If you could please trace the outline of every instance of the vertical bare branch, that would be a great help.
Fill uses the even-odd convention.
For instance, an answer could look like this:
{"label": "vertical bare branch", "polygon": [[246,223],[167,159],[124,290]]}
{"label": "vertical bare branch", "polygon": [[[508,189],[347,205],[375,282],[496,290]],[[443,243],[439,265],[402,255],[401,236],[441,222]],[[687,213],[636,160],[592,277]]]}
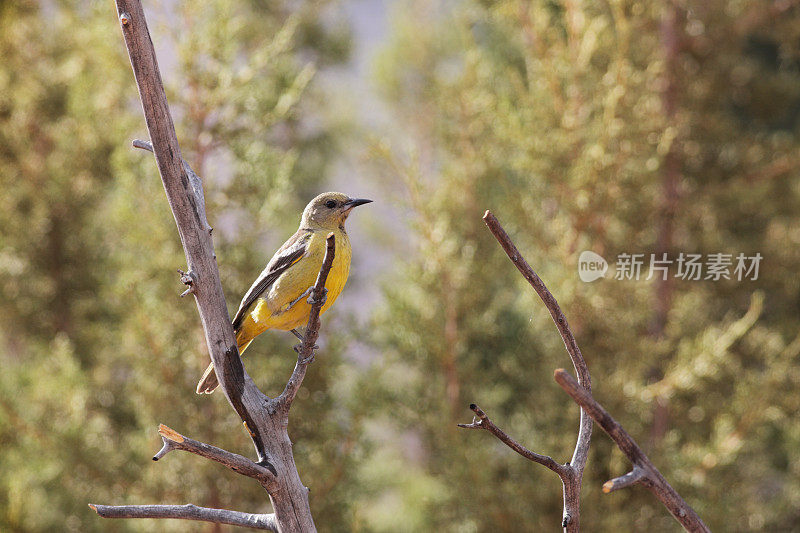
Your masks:
{"label": "vertical bare branch", "polygon": [[607,482],[602,486],[605,493],[640,483],[653,492],[688,532],[705,532],[710,531],[696,513],[668,483],[631,437],[592,397],[590,377],[587,366],[560,306],[542,281],[525,260],[497,219],[487,210],[483,219],[511,260],[545,303],[560,333],[578,376],[577,382],[566,370],[556,370],[555,379],[570,395],[581,409],[580,428],[572,461],[562,466],[551,458],[528,450],[495,425],[476,404],[469,406],[477,415],[470,424],[458,424],[463,428],[487,430],[523,457],[547,467],[561,477],[563,487],[564,509],[562,527],[568,532],[579,531],[579,502],[582,477],[587,458],[593,420],[597,422],[611,437],[633,464],[631,472]]}
{"label": "vertical bare branch", "polygon": [[335,235],[331,232],[326,239],[326,250],[322,266],[308,300],[311,305],[310,316],[303,341],[297,350],[298,358],[293,372],[283,392],[276,400],[282,411],[288,418],[288,413],[305,375],[307,367],[313,360],[313,354],[319,334],[320,326],[320,313],[326,299],[325,284],[335,256]]}
{"label": "vertical bare branch", "polygon": [[[592,427],[592,419],[581,409],[578,436],[571,461],[563,466],[549,457],[531,452],[517,443],[491,422],[473,403],[471,407],[479,416],[471,423],[459,427],[486,429],[517,452],[529,459],[545,466],[558,474],[562,482],[564,503],[562,521],[562,526],[566,532],[579,532],[580,506],[580,493],[583,473],[588,456]],[[508,256],[523,276],[529,283],[546,306],[561,336],[580,382],[587,390],[591,390],[591,381],[588,368],[568,323],[557,301],[543,282],[523,257],[507,233],[496,218],[490,211],[486,211],[483,218],[486,224]]]}
{"label": "vertical bare branch", "polygon": [[234,511],[207,509],[194,506],[92,506],[102,517],[172,517],[249,526],[288,532],[311,532],[316,531],[308,501],[308,489],[301,483],[292,452],[292,445],[287,432],[288,410],[312,358],[319,331],[319,313],[324,301],[324,284],[332,264],[335,242],[329,237],[326,257],[311,298],[312,308],[308,331],[299,353],[298,363],[283,395],[275,399],[268,398],[256,386],[243,367],[228,313],[217,267],[210,227],[207,221],[201,181],[182,158],[161,78],[155,53],[140,0],[116,0],[118,16],[138,88],[151,141],[136,141],[133,146],[150,150],[154,153],[169,204],[174,216],[187,261],[188,271],[181,274],[181,281],[190,287],[183,293],[194,295],[210,354],[221,388],[229,402],[243,421],[253,440],[258,456],[258,463],[212,446],[188,438],[163,425],[159,430],[165,446],[153,458],[158,460],[172,450],[182,449],[224,464],[238,473],[257,479],[268,492],[275,515],[251,515]]}
{"label": "vertical bare branch", "polygon": [[[486,224],[516,267],[533,288],[548,310],[561,336],[581,385],[591,392],[591,380],[588,368],[566,318],[557,301],[541,279],[523,257],[497,219],[490,211],[486,211],[483,218]],[[564,510],[562,526],[568,531],[578,531],[580,504],[579,498],[583,473],[587,461],[592,429],[592,421],[581,409],[578,435],[572,458],[562,478],[564,486]]]}
{"label": "vertical bare branch", "polygon": [[587,366],[566,318],[557,301],[541,279],[524,258],[498,220],[488,209],[483,218],[485,223],[502,247],[512,262],[536,292],[547,308],[560,334],[572,361],[580,383],[586,390],[591,390],[591,381]]}
{"label": "vertical bare branch", "polygon": [[603,487],[604,492],[609,492],[638,483],[648,488],[686,530],[693,533],[710,531],[697,514],[673,488],[625,430],[592,396],[590,392],[579,384],[566,370],[558,369],[554,375],[556,381],[573,399],[612,439],[633,465],[633,470],[629,473],[605,483]]}
{"label": "vertical bare branch", "polygon": [[[218,375],[221,387],[232,406],[251,429],[260,460],[265,460],[263,439],[245,403],[252,402],[252,408],[263,399],[246,373],[239,357],[216,264],[216,259],[203,203],[192,184],[184,168],[180,150],[154,50],[140,0],[117,0],[116,4],[123,34],[138,88],[155,158],[186,256],[189,272],[194,279],[193,292],[204,328],[207,344]],[[249,387],[252,398],[246,398],[244,385],[247,380]]]}

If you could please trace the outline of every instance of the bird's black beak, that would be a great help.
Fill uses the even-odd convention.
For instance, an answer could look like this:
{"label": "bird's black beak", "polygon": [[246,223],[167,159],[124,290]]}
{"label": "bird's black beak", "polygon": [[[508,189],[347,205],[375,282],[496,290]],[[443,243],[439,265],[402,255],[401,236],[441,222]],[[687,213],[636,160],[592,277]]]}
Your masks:
{"label": "bird's black beak", "polygon": [[349,210],[349,209],[372,202],[372,200],[368,199],[357,198],[355,199],[350,199],[343,204],[344,207]]}

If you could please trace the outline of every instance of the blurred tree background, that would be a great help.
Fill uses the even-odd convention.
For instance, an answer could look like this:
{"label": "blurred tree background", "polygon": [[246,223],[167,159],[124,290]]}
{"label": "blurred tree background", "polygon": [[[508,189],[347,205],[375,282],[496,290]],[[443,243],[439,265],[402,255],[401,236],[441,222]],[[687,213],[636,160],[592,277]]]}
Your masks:
{"label": "blurred tree background", "polygon": [[[492,209],[562,305],[590,367],[596,396],[643,446],[656,465],[715,531],[787,531],[800,529],[800,399],[800,216],[800,10],[791,2],[685,0],[665,5],[643,1],[403,0],[387,2],[388,33],[370,56],[385,120],[373,123],[351,108],[330,105],[332,87],[319,79],[344,68],[355,44],[347,14],[364,7],[355,0],[215,0],[202,2],[145,2],[184,156],[204,180],[223,283],[232,310],[274,249],[290,234],[308,197],[334,186],[355,194],[356,183],[335,174],[346,160],[380,193],[370,232],[357,234],[353,276],[371,296],[339,306],[323,321],[324,348],[301,391],[290,425],[300,474],[310,490],[316,522],[322,531],[552,531],[561,519],[560,481],[550,472],[520,458],[488,435],[455,428],[472,417],[466,405],[475,400],[506,430],[533,450],[567,461],[574,445],[579,412],[550,376],[570,363],[546,311],[480,221],[484,209]],[[250,442],[223,396],[194,396],[194,386],[208,359],[193,303],[175,297],[182,290],[173,272],[184,260],[151,154],[130,149],[130,139],[147,135],[112,3],[0,1],[0,410],[0,531],[150,531],[152,521],[100,521],[86,503],[183,503],[267,512],[264,490],[187,453],[153,464],[159,421],[206,442],[248,455]],[[583,488],[582,520],[585,531],[675,531],[678,526],[649,494],[638,488],[603,496],[601,483],[628,470],[627,461],[596,428]],[[650,253],[675,259],[682,253],[763,255],[758,280],[646,280]],[[291,336],[273,332],[260,337],[245,359],[249,371],[268,394],[278,392],[292,368]],[[646,254],[641,280],[579,281],[576,260],[587,249],[613,261],[621,253]],[[211,525],[159,521],[158,530],[215,530]],[[377,272],[362,261],[369,255],[387,256],[392,266]]]}
{"label": "blurred tree background", "polygon": [[[253,448],[223,396],[203,397],[191,393],[208,357],[192,301],[177,299],[176,269],[185,262],[151,153],[132,150],[131,139],[146,135],[139,102],[112,3],[46,2],[2,2],[0,41],[2,48],[0,170],[2,185],[0,333],[3,370],[0,380],[0,438],[7,451],[0,460],[0,531],[63,531],[153,530],[153,523],[114,523],[93,518],[85,505],[91,501],[201,501],[208,505],[266,511],[270,507],[260,486],[245,484],[210,464],[175,461],[153,463],[147,458],[159,445],[153,430],[160,421],[208,442],[247,453]],[[327,2],[259,2],[219,0],[201,4],[190,2],[148,3],[153,31],[175,39],[159,42],[171,51],[160,58],[185,158],[204,176],[209,218],[214,220],[217,253],[232,310],[276,247],[296,228],[299,213],[309,197],[317,194],[335,152],[340,124],[325,118],[323,98],[308,85],[317,70],[347,59],[350,35],[345,25],[322,19]],[[312,369],[292,424],[302,470],[321,474],[314,508],[322,522],[347,523],[348,491],[332,489],[349,459],[344,442],[356,436],[339,402],[340,351],[332,341],[326,348],[326,363]],[[252,357],[248,366],[268,393],[280,391],[293,365],[291,335],[274,335],[253,352],[284,353],[288,357]],[[208,530],[207,525],[171,521],[157,526],[167,531]],[[170,32],[176,25],[192,31]]]}

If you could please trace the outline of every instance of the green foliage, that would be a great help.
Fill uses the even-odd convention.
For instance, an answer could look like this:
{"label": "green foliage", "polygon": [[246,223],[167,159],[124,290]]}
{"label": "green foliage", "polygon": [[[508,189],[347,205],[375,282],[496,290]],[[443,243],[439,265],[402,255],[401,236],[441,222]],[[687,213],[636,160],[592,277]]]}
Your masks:
{"label": "green foliage", "polygon": [[[374,74],[393,117],[385,140],[370,145],[370,173],[386,182],[378,205],[396,206],[404,223],[357,247],[355,257],[388,255],[397,266],[385,272],[352,272],[381,287],[379,305],[365,326],[336,309],[323,321],[324,360],[312,366],[293,410],[289,429],[302,479],[310,486],[314,519],[324,531],[550,531],[561,521],[560,482],[551,472],[523,460],[487,434],[454,427],[472,418],[467,403],[476,402],[502,427],[532,449],[567,461],[577,432],[578,411],[552,379],[552,369],[570,366],[563,345],[544,308],[480,221],[485,208],[493,211],[562,305],[592,371],[595,395],[645,448],[649,456],[715,531],[746,531],[795,529],[800,505],[798,397],[800,250],[798,128],[800,104],[796,9],[750,1],[682,2],[672,29],[681,45],[670,53],[670,11],[664,5],[633,0],[588,3],[529,0],[400,0],[392,6],[389,43],[378,51]],[[93,2],[0,2],[0,365],[0,531],[150,531],[152,521],[100,521],[86,503],[191,503],[257,512],[270,510],[263,489],[207,461],[179,453],[153,464],[159,422],[200,440],[248,455],[251,443],[223,396],[197,397],[191,392],[207,361],[202,328],[173,271],[185,262],[151,154],[130,148],[130,139],[145,136],[139,102],[113,10]],[[213,0],[201,4],[184,1],[146,4],[184,156],[204,179],[207,207],[231,312],[265,261],[296,226],[298,212],[342,160],[343,142],[353,127],[316,83],[318,73],[346,60],[351,36],[330,0]],[[665,289],[654,280],[580,282],[575,266],[582,250],[593,250],[613,262],[619,253],[762,253],[758,281],[675,281]],[[638,488],[604,496],[600,485],[630,468],[620,451],[596,428],[583,487],[582,524],[586,531],[673,531],[677,525],[649,493]],[[263,334],[247,352],[246,366],[268,395],[279,392],[292,368],[291,335]],[[206,525],[162,521],[159,531],[206,530]],[[676,175],[676,198],[670,203],[669,178]]]}
{"label": "green foliage", "polygon": [[[553,369],[570,364],[548,315],[480,222],[484,208],[493,210],[561,303],[578,338],[595,381],[595,395],[617,416],[714,530],[788,529],[796,520],[798,462],[785,453],[796,444],[798,423],[786,417],[795,407],[797,348],[798,255],[797,118],[796,13],[780,20],[764,17],[756,2],[682,3],[674,30],[681,44],[674,61],[668,61],[667,7],[643,2],[562,3],[509,0],[498,2],[405,2],[397,12],[391,45],[383,52],[376,69],[388,100],[411,135],[412,151],[377,144],[374,156],[383,174],[404,183],[413,242],[421,252],[392,274],[383,311],[375,317],[376,344],[391,358],[382,385],[397,428],[413,427],[423,443],[421,455],[406,461],[438,487],[435,506],[416,498],[415,521],[454,531],[553,529],[560,517],[560,491],[555,476],[505,450],[487,435],[452,431],[455,421],[469,421],[468,402],[477,401],[502,426],[533,449],[566,461],[575,442],[577,412],[550,377]],[[575,267],[580,251],[590,249],[613,261],[619,253],[655,253],[663,230],[670,234],[669,257],[685,252],[761,253],[765,257],[758,281],[684,281],[671,285],[665,326],[654,326],[660,296],[656,282],[602,280],[589,285],[579,281]],[[652,497],[640,489],[602,496],[600,485],[629,467],[597,429],[584,483],[583,524],[589,531],[672,529],[675,523]],[[663,214],[670,159],[679,161],[678,197],[673,226],[664,228]]]}
{"label": "green foliage", "polygon": [[[207,361],[207,350],[191,299],[180,300],[176,268],[186,264],[151,154],[131,148],[130,141],[144,130],[134,82],[113,12],[106,7],[67,2],[46,5],[2,3],[0,88],[5,97],[0,105],[0,184],[3,188],[0,253],[0,340],[4,370],[0,382],[0,438],[10,452],[0,457],[0,528],[4,531],[65,531],[152,530],[147,521],[103,521],[87,508],[89,502],[120,503],[185,502],[257,512],[270,510],[263,490],[214,464],[178,453],[156,464],[148,459],[159,447],[156,425],[161,422],[196,438],[249,455],[252,444],[222,394],[201,398],[191,392]],[[159,27],[159,20],[179,21],[183,29],[162,66],[185,157],[202,176],[219,256],[232,310],[275,247],[293,231],[302,205],[320,186],[336,148],[336,126],[321,120],[314,102],[307,102],[316,70],[346,58],[348,36],[340,27],[322,27],[319,14],[325,2],[271,2],[269,8],[252,2],[225,0],[200,5],[188,2],[158,6],[150,26]],[[332,341],[326,348],[326,364],[311,368],[293,416],[292,437],[305,442],[296,448],[301,472],[317,472],[330,485],[312,498],[316,517],[335,523],[348,512],[347,491],[333,490],[348,470],[347,439],[358,439],[359,431],[336,401],[341,349]],[[269,393],[278,393],[293,367],[292,336],[276,334],[260,339],[248,353],[247,367]],[[158,529],[179,531],[208,529],[202,524],[165,522]]]}

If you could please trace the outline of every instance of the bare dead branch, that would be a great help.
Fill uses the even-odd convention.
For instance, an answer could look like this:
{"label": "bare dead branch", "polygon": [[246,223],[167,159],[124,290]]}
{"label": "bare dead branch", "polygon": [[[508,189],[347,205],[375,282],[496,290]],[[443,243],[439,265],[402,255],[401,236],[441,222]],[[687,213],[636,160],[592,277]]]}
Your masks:
{"label": "bare dead branch", "polygon": [[591,392],[591,381],[587,366],[566,318],[557,301],[541,279],[524,258],[497,219],[488,209],[483,218],[485,223],[498,241],[508,256],[523,276],[535,290],[547,308],[560,334],[573,363],[580,384]]}
{"label": "bare dead branch", "polygon": [[534,453],[518,443],[493,424],[483,411],[473,403],[470,407],[477,415],[471,424],[458,424],[463,428],[487,430],[522,456],[547,467],[558,474],[562,481],[564,492],[564,510],[562,526],[566,531],[578,531],[579,521],[579,500],[582,477],[587,457],[593,419],[603,428],[632,462],[633,468],[631,472],[604,483],[603,492],[609,492],[637,484],[647,487],[660,500],[688,532],[705,532],[710,531],[696,513],[669,484],[628,434],[591,396],[591,382],[587,366],[560,306],[541,280],[522,256],[497,219],[487,210],[483,219],[511,260],[541,298],[551,314],[573,363],[578,379],[562,369],[556,370],[555,379],[570,395],[581,409],[580,429],[572,461],[564,465],[559,464],[549,457]]}
{"label": "bare dead branch", "polygon": [[473,418],[473,422],[469,424],[458,424],[458,427],[469,429],[484,429],[491,433],[513,450],[524,457],[534,462],[541,464],[561,476],[564,471],[565,466],[558,463],[550,457],[533,452],[517,442],[492,422],[482,409],[475,404],[471,404],[470,409],[474,411],[477,416]]}
{"label": "bare dead branch", "polygon": [[201,521],[233,525],[275,532],[279,531],[274,514],[254,514],[228,510],[200,507],[191,504],[181,505],[133,505],[113,506],[93,504],[88,505],[102,518],[144,518],[177,519]]}
{"label": "bare dead branch", "polygon": [[163,447],[154,455],[153,460],[157,461],[173,450],[184,450],[217,462],[226,466],[237,473],[256,479],[266,487],[275,482],[275,476],[269,469],[242,456],[189,438],[162,424],[158,428],[163,442]]}
{"label": "bare dead branch", "polygon": [[[201,216],[201,222],[208,232],[210,233],[214,230],[209,224],[206,217],[205,203],[202,183],[202,179],[196,174],[188,163],[183,159],[181,159],[183,169],[190,183],[195,200],[198,206],[198,211]],[[155,153],[152,143],[148,141],[135,139],[131,142],[134,147],[146,150]]]}
{"label": "bare dead branch", "polygon": [[[562,527],[570,533],[579,531],[580,503],[580,493],[583,473],[587,459],[592,429],[592,420],[581,408],[578,435],[571,462],[561,465],[550,457],[532,452],[520,445],[491,422],[473,403],[470,408],[478,414],[478,419],[474,419],[472,424],[459,424],[465,428],[484,428],[523,456],[547,467],[559,475],[563,489],[563,504]],[[487,210],[482,218],[508,256],[523,276],[528,281],[547,308],[561,336],[582,386],[591,391],[591,381],[588,368],[568,323],[557,301],[543,282],[523,257],[507,233],[493,214]]]}
{"label": "bare dead branch", "polygon": [[228,314],[216,264],[213,244],[208,231],[204,206],[198,199],[198,193],[202,195],[202,188],[195,188],[188,179],[163,86],[155,53],[140,0],[116,0],[122,31],[131,61],[157,165],[187,258],[188,270],[195,274],[194,295],[205,331],[207,344],[225,395],[237,412],[253,431],[253,439],[260,461],[266,460],[264,438],[254,421],[252,413],[264,397],[258,394],[255,386],[244,388],[244,382],[250,381],[237,355],[236,343]]}
{"label": "bare dead branch", "polygon": [[[557,301],[550,291],[521,254],[513,242],[494,215],[488,209],[483,217],[486,224],[516,267],[533,288],[547,308],[561,336],[581,385],[591,392],[591,379],[588,368],[566,318]],[[569,464],[573,471],[574,486],[569,489],[574,492],[568,509],[565,501],[564,519],[576,521],[579,510],[579,494],[583,472],[587,460],[592,430],[592,420],[581,409],[578,435],[572,458]]]}
{"label": "bare dead branch", "polygon": [[602,487],[603,492],[608,493],[631,486],[642,481],[645,476],[645,472],[638,466],[634,466],[634,468],[628,473],[608,481]]}
{"label": "bare dead branch", "polygon": [[642,450],[619,423],[597,402],[589,391],[578,383],[573,376],[563,369],[557,369],[554,374],[555,380],[573,399],[612,439],[631,462],[634,468],[632,472],[604,484],[604,493],[638,483],[648,488],[686,530],[693,533],[710,531],[697,514],[667,481]]}
{"label": "bare dead branch", "polygon": [[308,300],[311,305],[310,315],[303,340],[298,349],[298,358],[292,374],[284,390],[276,400],[280,410],[286,415],[288,423],[288,412],[305,376],[308,365],[312,362],[321,324],[320,319],[320,313],[327,296],[325,285],[335,257],[335,235],[331,232],[326,238],[326,250],[322,265]]}
{"label": "bare dead branch", "polygon": [[[202,181],[182,158],[161,78],[155,53],[140,0],[116,0],[120,25],[135,77],[151,142],[136,140],[133,146],[153,152],[171,210],[174,216],[187,261],[187,274],[182,274],[182,282],[188,286],[187,294],[194,295],[210,354],[221,389],[251,435],[258,457],[257,464],[245,458],[185,437],[167,428],[162,428],[163,448],[155,455],[157,460],[173,449],[182,449],[222,463],[240,473],[258,479],[268,492],[275,514],[271,519],[280,532],[314,532],[315,528],[308,501],[308,489],[301,483],[292,452],[292,445],[287,433],[288,403],[285,410],[278,409],[278,399],[270,399],[259,390],[242,365],[221,284],[209,225],[206,218]],[[293,398],[302,380],[302,373],[289,389]],[[147,506],[165,513],[180,508],[175,506],[157,507]],[[203,520],[216,521],[221,515],[207,512]],[[303,372],[310,359],[310,351],[303,361]],[[315,340],[319,330],[317,310]],[[208,510],[225,513],[236,513],[232,511]],[[321,298],[318,291],[314,301]],[[314,341],[309,344],[313,353]]]}
{"label": "bare dead branch", "polygon": [[189,288],[179,295],[182,298],[189,294],[195,293],[195,287],[196,277],[195,273],[190,270],[189,272],[185,272],[180,269],[177,270],[180,275],[180,281]]}

